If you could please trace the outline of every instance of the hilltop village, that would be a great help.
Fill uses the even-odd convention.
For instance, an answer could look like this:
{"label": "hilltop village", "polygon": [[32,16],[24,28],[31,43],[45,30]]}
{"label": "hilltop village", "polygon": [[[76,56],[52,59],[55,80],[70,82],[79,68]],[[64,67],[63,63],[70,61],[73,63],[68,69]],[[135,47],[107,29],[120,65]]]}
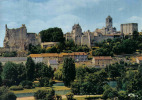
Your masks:
{"label": "hilltop village", "polygon": [[[113,25],[113,20],[111,16],[106,17],[106,26],[101,29],[97,29],[93,32],[88,31],[84,32],[82,32],[82,27],[78,24],[74,24],[72,28],[71,32],[68,32],[61,37],[65,41],[70,41],[70,42],[72,46],[76,46],[75,48],[79,47],[82,50],[64,50],[52,51],[52,48],[57,47],[55,48],[59,47],[59,45],[61,41],[51,40],[44,41],[43,38],[39,32],[39,34],[33,33],[28,33],[27,30],[26,26],[23,24],[20,28],[14,29],[9,29],[6,24],[5,27],[5,36],[3,44],[4,47],[0,48],[0,53],[1,55],[0,60],[2,63],[6,63],[8,61],[17,62],[15,63],[20,63],[23,62],[24,64],[29,56],[33,59],[35,63],[42,62],[48,65],[55,66],[52,68],[58,69],[59,64],[63,63],[63,59],[67,57],[71,57],[75,60],[76,64],[85,64],[86,66],[93,67],[98,67],[102,68],[103,66],[105,69],[105,66],[119,61],[123,59],[123,60],[127,61],[126,57],[132,59],[134,59],[132,58],[130,53],[125,53],[123,52],[111,54],[112,52],[108,50],[108,54],[97,54],[97,51],[99,51],[99,44],[104,43],[108,43],[113,40],[118,40],[118,41],[124,38],[130,38],[132,37],[134,32],[138,32],[138,24],[136,23],[132,23],[122,24],[120,25],[121,29],[121,31],[117,31],[117,30]],[[32,51],[30,47],[38,46],[43,49],[45,49],[48,51],[51,49],[51,52],[35,52],[30,52],[28,51]],[[133,63],[139,63],[140,61],[139,57],[135,60],[129,60]],[[83,49],[83,48],[87,50],[83,50]],[[103,51],[100,52],[103,53]],[[65,47],[61,48],[62,49]],[[141,55],[136,55],[139,56]]]}
{"label": "hilltop village", "polygon": [[71,31],[64,34],[63,33],[61,28],[55,27],[40,31],[39,34],[33,33],[29,33],[24,23],[20,28],[14,29],[9,29],[7,25],[5,25],[5,36],[3,44],[3,47],[0,48],[0,87],[0,93],[0,100],[16,100],[17,97],[25,97],[26,95],[31,96],[32,100],[66,100],[65,97],[68,100],[142,100],[142,65],[142,54],[141,56],[142,48],[142,33],[138,31],[138,23],[128,23],[120,25],[121,31],[117,31],[117,30],[113,25],[113,20],[111,16],[106,17],[106,26],[100,29],[96,29],[95,31],[91,32],[90,31],[82,32],[81,24],[74,24]]}

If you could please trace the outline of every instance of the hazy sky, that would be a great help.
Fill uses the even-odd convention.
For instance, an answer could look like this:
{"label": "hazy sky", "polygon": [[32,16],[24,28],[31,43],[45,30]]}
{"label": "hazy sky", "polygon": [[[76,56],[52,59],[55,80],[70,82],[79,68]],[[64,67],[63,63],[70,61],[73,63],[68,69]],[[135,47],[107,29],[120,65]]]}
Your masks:
{"label": "hazy sky", "polygon": [[105,20],[108,15],[110,15],[113,19],[113,26],[117,28],[118,32],[120,29],[120,24],[125,23],[129,23],[133,22],[134,23],[138,23],[139,27],[139,31],[141,31],[142,29],[142,0],[0,0],[0,47],[4,46],[3,45],[3,41],[5,34],[5,24],[7,24],[9,29],[10,28],[18,28],[23,24],[25,24],[28,32],[33,32],[37,33],[41,31],[42,30],[47,29],[51,27],[61,27],[64,33],[69,32],[71,31],[72,27],[75,23],[79,23],[81,26],[83,31],[87,31],[88,30],[93,31],[97,28],[101,28],[106,25],[105,24]]}

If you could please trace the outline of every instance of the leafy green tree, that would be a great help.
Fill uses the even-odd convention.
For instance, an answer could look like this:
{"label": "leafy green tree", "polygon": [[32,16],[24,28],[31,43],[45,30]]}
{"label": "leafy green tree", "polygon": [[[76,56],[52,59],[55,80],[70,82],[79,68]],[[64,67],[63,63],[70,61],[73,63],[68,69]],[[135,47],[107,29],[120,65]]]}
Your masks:
{"label": "leafy green tree", "polygon": [[34,80],[35,70],[35,64],[31,57],[29,57],[27,58],[26,67],[26,76],[27,80],[32,81]]}
{"label": "leafy green tree", "polygon": [[63,74],[62,72],[63,68],[64,67],[60,66],[58,68],[54,73],[54,75],[55,79],[60,80],[62,80]]}
{"label": "leafy green tree", "polygon": [[125,52],[123,53],[130,54],[136,51],[137,46],[136,45],[135,41],[131,39],[125,39],[127,40],[123,40],[122,45],[124,47],[123,51]]}
{"label": "leafy green tree", "polygon": [[0,100],[16,100],[17,97],[16,97],[14,93],[9,92],[8,87],[2,86],[4,87],[0,87]]}
{"label": "leafy green tree", "polygon": [[44,42],[63,42],[64,40],[63,33],[61,29],[62,28],[58,28],[56,27],[54,28],[50,28],[46,30],[41,30],[43,31],[39,32],[41,37],[41,41]]}
{"label": "leafy green tree", "polygon": [[82,94],[86,94],[86,95],[91,93],[96,90],[93,90],[93,84],[90,82],[85,82],[83,83],[82,84],[80,88],[81,95]]}
{"label": "leafy green tree", "polygon": [[125,66],[117,63],[110,65],[105,68],[106,72],[107,72],[109,77],[115,79],[116,77],[120,77],[121,76],[125,73],[126,69],[123,67]]}
{"label": "leafy green tree", "polygon": [[71,84],[70,83],[74,81],[76,75],[75,64],[74,60],[71,58],[65,58],[64,60],[62,74],[63,72],[63,81],[65,85],[66,86],[70,86]]}
{"label": "leafy green tree", "polygon": [[135,31],[133,33],[133,39],[136,40],[137,40],[139,36],[139,32]]}
{"label": "leafy green tree", "polygon": [[29,44],[29,54],[36,54],[45,53],[46,50],[42,49],[40,45],[37,45],[35,46],[31,44]]}
{"label": "leafy green tree", "polygon": [[85,76],[86,70],[83,66],[79,66],[81,67],[76,68],[76,79],[79,80],[79,79],[83,80]]}
{"label": "leafy green tree", "polygon": [[11,81],[13,83],[11,84],[16,84],[17,80],[18,80],[17,75],[18,77],[17,67],[16,69],[16,64],[15,64],[11,62],[7,62],[4,66],[2,74],[2,76],[4,80],[7,79]]}
{"label": "leafy green tree", "polygon": [[74,95],[80,94],[81,90],[80,92],[81,84],[81,83],[77,81],[75,83],[74,81],[71,85],[71,89],[72,93],[76,94]]}
{"label": "leafy green tree", "polygon": [[41,87],[48,87],[49,85],[49,78],[48,77],[44,77],[40,79],[39,82]]}
{"label": "leafy green tree", "polygon": [[24,80],[19,84],[25,88],[30,89],[34,86],[33,85],[32,81]]}
{"label": "leafy green tree", "polygon": [[38,90],[38,91],[34,93],[34,96],[36,100],[54,100],[55,91],[53,89],[49,89],[47,90]]}
{"label": "leafy green tree", "polygon": [[107,88],[103,93],[103,98],[105,99],[109,99],[107,98],[111,99],[115,97],[118,97],[118,93],[117,90],[111,88]]}
{"label": "leafy green tree", "polygon": [[50,65],[49,68],[46,64],[42,63],[37,63],[35,66],[35,78],[40,79],[45,78],[43,77],[48,77],[49,79],[53,77],[53,75],[54,71],[52,69]]}

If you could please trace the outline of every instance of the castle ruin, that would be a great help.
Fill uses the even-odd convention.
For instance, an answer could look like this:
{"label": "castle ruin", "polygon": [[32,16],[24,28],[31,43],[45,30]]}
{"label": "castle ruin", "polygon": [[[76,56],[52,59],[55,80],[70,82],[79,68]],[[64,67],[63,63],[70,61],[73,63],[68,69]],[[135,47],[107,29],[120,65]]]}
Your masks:
{"label": "castle ruin", "polygon": [[24,51],[28,50],[29,44],[36,45],[40,44],[40,40],[41,41],[39,36],[35,33],[27,33],[27,29],[25,25],[23,24],[22,23],[22,27],[14,29],[10,29],[6,26],[8,25],[5,25],[5,33],[4,44],[3,42],[4,47],[2,48],[1,49],[2,52],[4,50],[9,52],[13,51],[17,51],[15,52],[20,51]]}

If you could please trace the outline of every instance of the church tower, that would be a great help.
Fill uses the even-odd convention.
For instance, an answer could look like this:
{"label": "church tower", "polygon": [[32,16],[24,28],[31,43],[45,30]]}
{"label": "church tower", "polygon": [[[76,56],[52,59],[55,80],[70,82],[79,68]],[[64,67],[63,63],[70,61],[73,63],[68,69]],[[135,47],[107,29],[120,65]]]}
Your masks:
{"label": "church tower", "polygon": [[106,19],[106,28],[112,28],[112,22],[113,24],[111,16],[108,16]]}

